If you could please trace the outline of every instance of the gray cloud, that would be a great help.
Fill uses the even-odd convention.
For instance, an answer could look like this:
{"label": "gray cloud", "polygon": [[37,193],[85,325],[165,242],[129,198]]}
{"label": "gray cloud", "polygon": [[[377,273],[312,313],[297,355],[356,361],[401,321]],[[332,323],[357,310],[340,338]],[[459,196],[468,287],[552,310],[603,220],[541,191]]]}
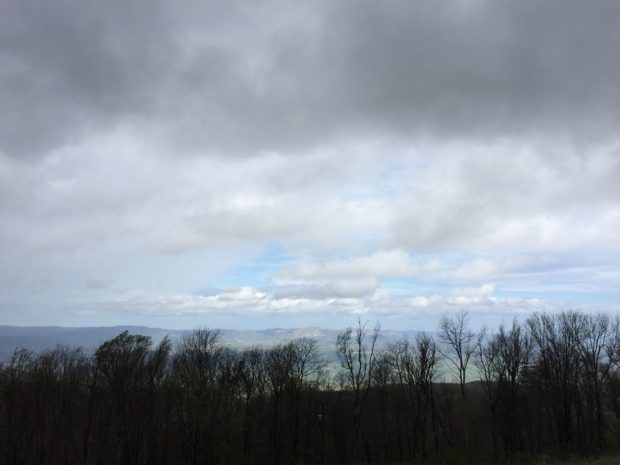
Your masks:
{"label": "gray cloud", "polygon": [[[0,258],[1,310],[5,316],[17,306],[42,316],[48,306],[82,308],[102,302],[121,315],[124,308],[156,306],[162,315],[186,304],[191,311],[220,305],[223,312],[242,303],[202,297],[194,291],[205,287],[255,289],[236,297],[247,300],[247,312],[318,312],[341,307],[351,314],[385,307],[392,313],[412,311],[407,299],[426,309],[457,305],[465,296],[446,294],[446,289],[496,285],[498,309],[507,293],[600,292],[617,301],[620,212],[620,150],[620,59],[620,3],[609,0],[462,0],[298,2],[270,0],[252,2],[188,0],[181,5],[162,1],[6,0],[0,3]],[[394,290],[396,304],[374,301]]]}
{"label": "gray cloud", "polygon": [[140,3],[110,2],[76,2],[68,0],[52,3],[37,0],[17,1],[8,0],[0,5],[0,93],[2,101],[0,140],[4,151],[20,155],[44,153],[75,141],[93,132],[106,131],[118,123],[117,118],[128,118],[150,111],[156,103],[153,99],[166,75],[169,58],[174,53],[165,33],[159,34],[164,28],[159,2]]}
{"label": "gray cloud", "polygon": [[0,7],[0,122],[0,150],[15,155],[41,154],[95,133],[108,131],[121,124],[134,124],[146,139],[169,144],[170,151],[191,150],[200,153],[255,153],[268,150],[291,151],[323,145],[332,140],[396,136],[405,138],[464,137],[547,137],[551,135],[587,141],[613,137],[620,122],[620,64],[616,56],[620,43],[620,5],[614,1],[555,0],[551,2],[466,0],[406,2],[345,1],[296,4],[289,2],[190,2],[172,7],[164,2],[140,0],[125,2],[6,0]]}
{"label": "gray cloud", "polygon": [[620,175],[620,165],[617,147],[592,148],[585,154],[560,143],[554,147],[528,146],[513,142],[505,144],[448,144],[423,147],[427,162],[424,169],[411,170],[411,187],[398,201],[394,209],[400,213],[394,216],[391,226],[392,240],[397,246],[415,250],[436,250],[456,249],[473,251],[570,249],[618,247],[620,243],[613,232],[620,224],[620,212],[617,201],[620,197],[620,188],[617,180]]}

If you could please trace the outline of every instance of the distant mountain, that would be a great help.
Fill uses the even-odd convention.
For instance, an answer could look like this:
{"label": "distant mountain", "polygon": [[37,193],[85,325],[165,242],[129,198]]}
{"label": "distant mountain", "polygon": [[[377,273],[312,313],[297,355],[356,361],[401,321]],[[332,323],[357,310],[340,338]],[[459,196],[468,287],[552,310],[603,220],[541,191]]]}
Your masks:
{"label": "distant mountain", "polygon": [[93,350],[101,344],[126,330],[133,334],[140,334],[152,337],[154,341],[158,342],[169,334],[171,338],[177,339],[182,336],[183,331],[177,331],[141,326],[86,327],[34,326],[30,327],[12,326],[0,326],[0,360],[5,360],[13,353],[16,348],[26,348],[35,352],[39,352],[57,345],[63,345],[71,347],[82,347],[87,350]]}
{"label": "distant mountain", "polygon": [[[112,338],[126,330],[133,334],[139,334],[151,337],[155,344],[168,335],[173,342],[178,341],[183,335],[190,334],[192,330],[172,330],[142,326],[84,327],[34,326],[22,327],[18,326],[0,326],[0,361],[5,361],[10,357],[16,348],[25,348],[38,352],[61,345],[72,347],[81,347],[87,350],[94,350],[102,343]],[[295,329],[279,328],[263,330],[238,330],[226,329],[220,330],[221,339],[224,344],[237,348],[245,348],[254,345],[268,346],[298,338],[308,338],[316,340],[321,354],[329,363],[335,363],[337,359],[335,353],[335,343],[339,330],[312,327]],[[413,338],[418,333],[414,331],[398,331],[386,330],[381,332],[378,341],[380,347],[391,341],[406,337]]]}

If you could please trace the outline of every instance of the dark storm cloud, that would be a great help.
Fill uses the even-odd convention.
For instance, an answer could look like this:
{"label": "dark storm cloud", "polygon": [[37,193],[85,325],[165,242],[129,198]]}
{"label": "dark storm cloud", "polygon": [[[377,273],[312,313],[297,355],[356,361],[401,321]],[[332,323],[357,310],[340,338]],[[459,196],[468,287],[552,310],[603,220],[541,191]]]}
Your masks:
{"label": "dark storm cloud", "polygon": [[[84,133],[113,124],[116,118],[125,117],[148,108],[151,89],[145,89],[151,75],[156,81],[165,70],[163,57],[158,59],[158,53],[169,54],[157,33],[162,27],[151,12],[157,10],[156,1],[151,8],[130,2],[82,2],[66,1],[50,2],[33,0],[19,1],[6,0],[0,7],[0,97],[2,101],[0,133],[1,148],[9,153],[24,154],[43,152],[71,142]],[[149,25],[141,24],[141,20],[146,18]]]}
{"label": "dark storm cloud", "polygon": [[257,2],[198,2],[169,3],[154,1],[3,0],[0,11],[0,151],[13,155],[41,154],[92,134],[131,124],[162,142],[204,153],[307,149],[334,139],[368,137],[573,137],[587,140],[613,137],[620,124],[620,3],[610,0],[431,1]]}
{"label": "dark storm cloud", "polygon": [[353,76],[347,100],[374,125],[447,135],[518,136],[524,134],[562,133],[574,130],[585,135],[594,134],[600,129],[607,132],[618,120],[619,88],[615,83],[620,75],[620,62],[614,57],[620,41],[617,16],[619,5],[608,2],[465,1],[461,2],[392,2],[390,9],[368,1],[365,8],[342,15],[350,18],[342,29],[334,40],[343,49],[337,61],[341,76]]}

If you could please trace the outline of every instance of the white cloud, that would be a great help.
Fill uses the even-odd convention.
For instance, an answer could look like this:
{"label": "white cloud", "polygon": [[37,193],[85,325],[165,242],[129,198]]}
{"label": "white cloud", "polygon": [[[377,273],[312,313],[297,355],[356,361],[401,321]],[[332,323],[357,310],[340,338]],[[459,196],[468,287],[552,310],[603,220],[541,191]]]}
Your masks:
{"label": "white cloud", "polygon": [[[558,0],[544,6],[535,1],[462,3],[414,2],[189,2],[184,9],[138,0],[130,6],[103,2],[91,8],[70,0],[49,14],[49,5],[39,0],[9,0],[0,6],[0,38],[7,53],[0,54],[0,287],[0,317],[12,318],[15,306],[44,313],[47,306],[82,301],[110,309],[153,308],[163,312],[251,311],[255,315],[273,312],[401,312],[404,307],[478,306],[516,308],[520,301],[466,290],[493,282],[502,295],[600,293],[617,300],[620,280],[620,148],[618,144],[620,66],[612,48],[597,45],[617,41],[616,4]],[[83,287],[85,282],[114,282],[117,287],[146,290],[134,298],[119,298],[108,288]],[[236,291],[204,296],[194,289],[237,287]],[[285,258],[282,265],[272,263],[274,253]]]}
{"label": "white cloud", "polygon": [[487,283],[478,288],[456,288],[452,290],[452,295],[456,297],[486,298],[490,297],[494,293],[495,285],[490,283]]}
{"label": "white cloud", "polygon": [[486,251],[568,250],[577,248],[620,247],[620,239],[611,232],[620,226],[619,206],[612,199],[620,199],[620,188],[617,180],[620,175],[620,159],[617,146],[592,146],[587,148],[588,154],[585,158],[576,147],[564,145],[560,154],[558,148],[551,152],[548,145],[534,145],[524,146],[515,141],[496,144],[430,145],[421,148],[427,161],[424,169],[411,169],[411,182],[408,191],[399,199],[391,230],[393,246],[410,250],[453,250]]}
{"label": "white cloud", "polygon": [[536,309],[540,309],[541,301],[537,299],[527,299],[515,297],[494,297],[495,285],[489,283],[476,288],[454,288],[449,295],[438,295],[440,294],[414,296],[407,299],[408,305],[415,309],[433,309],[437,311],[453,310],[459,308],[475,312],[486,312],[485,308],[494,307],[507,315],[513,314],[517,312],[531,311]]}
{"label": "white cloud", "polygon": [[[386,329],[435,329],[441,314],[464,310],[470,313],[473,327],[496,326],[515,317],[523,318],[535,311],[557,311],[565,308],[561,303],[518,297],[498,297],[493,294],[493,286],[488,284],[477,288],[454,289],[447,293],[411,296],[391,294],[384,289],[378,289],[371,297],[357,298],[323,297],[319,298],[295,297],[278,297],[270,292],[247,287],[223,290],[213,295],[189,294],[173,294],[152,298],[145,296],[90,306],[87,312],[79,311],[83,315],[112,322],[119,317],[166,321],[176,318],[213,324],[223,318],[240,318],[252,325],[263,327],[279,326],[274,321],[290,326],[303,327],[305,321],[311,320],[324,327],[342,327],[350,324],[359,317],[369,321],[379,320]],[[599,305],[584,309],[588,311],[618,311],[618,307]]]}
{"label": "white cloud", "polygon": [[441,265],[437,260],[415,261],[411,255],[401,250],[379,250],[369,255],[352,257],[344,259],[330,260],[318,263],[312,262],[302,262],[280,270],[274,281],[279,284],[314,282],[324,280],[379,279],[397,277],[410,277],[438,269]]}
{"label": "white cloud", "polygon": [[381,250],[369,255],[337,260],[331,260],[320,262],[302,262],[283,268],[273,277],[272,282],[282,289],[278,291],[279,295],[305,296],[363,297],[374,295],[379,291],[383,280],[393,278],[411,278],[437,270],[440,266],[439,262],[435,260],[417,263],[410,255],[400,250]]}

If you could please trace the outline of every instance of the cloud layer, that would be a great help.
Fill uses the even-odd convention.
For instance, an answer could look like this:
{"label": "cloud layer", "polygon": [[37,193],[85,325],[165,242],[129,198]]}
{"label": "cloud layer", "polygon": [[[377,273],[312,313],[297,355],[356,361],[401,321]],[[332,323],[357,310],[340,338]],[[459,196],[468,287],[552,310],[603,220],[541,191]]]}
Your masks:
{"label": "cloud layer", "polygon": [[620,303],[620,137],[619,3],[612,1],[553,0],[548,2],[499,0],[290,2],[188,1],[182,7],[158,0],[124,2],[7,0],[0,5],[0,271],[0,319],[22,323],[70,321],[73,314],[112,315],[120,322],[129,313],[175,317],[180,314],[325,315],[329,313],[414,316],[423,308],[437,312],[456,306],[503,309],[509,315],[537,305],[601,305],[614,310]]}
{"label": "cloud layer", "polygon": [[613,0],[586,2],[576,0],[526,1],[451,0],[446,2],[358,1],[302,3],[277,1],[185,2],[182,7],[159,1],[105,2],[65,0],[53,4],[40,0],[6,0],[0,8],[1,71],[1,151],[13,155],[42,154],[99,133],[126,126],[175,152],[187,150],[201,154],[255,154],[265,151],[296,152],[345,138],[357,141],[361,133],[367,137],[496,139],[501,138],[563,139],[589,141],[609,138],[620,121],[620,64],[615,57],[620,41],[616,18],[620,8]]}

